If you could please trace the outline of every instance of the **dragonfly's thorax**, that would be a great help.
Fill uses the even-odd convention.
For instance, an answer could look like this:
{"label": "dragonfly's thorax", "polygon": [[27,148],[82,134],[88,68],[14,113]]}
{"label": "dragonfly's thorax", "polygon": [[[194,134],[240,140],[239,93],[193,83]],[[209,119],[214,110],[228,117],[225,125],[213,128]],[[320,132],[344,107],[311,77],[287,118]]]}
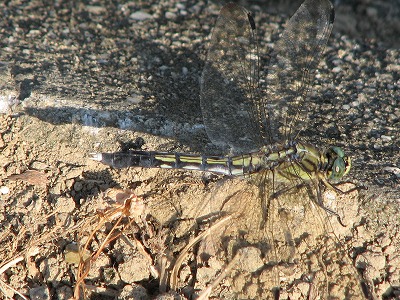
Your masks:
{"label": "dragonfly's thorax", "polygon": [[320,150],[313,145],[305,143],[298,143],[295,145],[296,149],[296,159],[295,163],[302,169],[300,174],[305,173],[303,176],[299,176],[306,180],[310,179],[310,175],[315,173],[320,172],[324,169],[324,165],[326,164],[326,160]]}
{"label": "dragonfly's thorax", "polygon": [[290,143],[281,144],[265,145],[258,153],[259,156],[262,157],[261,162],[266,166],[271,166],[271,162],[275,162],[275,165],[278,165],[282,163],[291,161],[297,159],[298,154],[297,143],[289,142]]}
{"label": "dragonfly's thorax", "polygon": [[257,156],[259,157],[261,169],[273,170],[276,174],[276,179],[280,181],[289,181],[299,179],[308,181],[315,177],[316,173],[324,173],[324,170],[327,169],[328,161],[320,150],[310,144],[295,142],[289,142],[285,144],[277,144],[270,146],[264,146]]}

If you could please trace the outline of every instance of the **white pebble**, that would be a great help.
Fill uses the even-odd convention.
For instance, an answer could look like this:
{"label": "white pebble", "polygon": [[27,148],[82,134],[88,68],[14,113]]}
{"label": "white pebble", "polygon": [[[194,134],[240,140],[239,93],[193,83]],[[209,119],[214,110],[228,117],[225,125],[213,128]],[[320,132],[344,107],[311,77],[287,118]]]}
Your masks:
{"label": "white pebble", "polygon": [[130,15],[130,19],[138,21],[140,21],[152,18],[152,15],[149,14],[145,12],[140,11],[136,11],[138,12],[135,12]]}
{"label": "white pebble", "polygon": [[0,193],[4,195],[9,193],[10,191],[8,187],[6,186],[1,186],[0,189]]}
{"label": "white pebble", "polygon": [[176,18],[176,14],[172,12],[166,12],[165,15],[166,18],[169,19],[175,19]]}

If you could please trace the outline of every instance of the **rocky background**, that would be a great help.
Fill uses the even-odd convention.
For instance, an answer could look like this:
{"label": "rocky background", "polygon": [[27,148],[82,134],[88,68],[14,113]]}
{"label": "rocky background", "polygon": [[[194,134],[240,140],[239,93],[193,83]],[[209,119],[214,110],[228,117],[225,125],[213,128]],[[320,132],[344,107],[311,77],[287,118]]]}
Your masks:
{"label": "rocky background", "polygon": [[[157,297],[164,299],[201,295],[229,263],[229,248],[220,262],[199,262],[196,252],[185,248],[196,235],[204,241],[201,225],[196,231],[191,227],[200,216],[200,206],[211,206],[210,194],[229,195],[229,188],[220,188],[221,183],[196,172],[140,169],[113,170],[89,159],[91,152],[120,150],[121,144],[143,138],[147,150],[203,152],[208,141],[204,131],[199,103],[199,82],[211,33],[222,3],[201,1],[34,1],[7,1],[0,4],[0,170],[0,293],[4,298],[65,299],[75,297],[145,299]],[[311,94],[310,122],[304,132],[304,138],[321,145],[334,144],[340,146],[352,157],[353,165],[347,180],[369,188],[344,198],[327,195],[325,199],[335,199],[335,208],[348,226],[344,230],[324,211],[319,210],[319,226],[335,249],[335,255],[321,256],[314,265],[325,270],[325,278],[346,274],[362,283],[365,298],[393,299],[400,296],[400,239],[399,235],[400,129],[400,1],[335,1],[336,21]],[[212,288],[211,298],[265,298],[260,291],[271,287],[267,274],[275,274],[290,286],[281,298],[318,298],[318,288],[300,267],[289,272],[266,268],[267,259],[251,247],[246,249],[248,278],[237,271],[230,272]],[[284,23],[298,8],[302,1],[240,1],[254,15],[262,49],[275,40]],[[188,256],[179,269],[179,283],[174,286],[171,269],[182,253]],[[337,284],[336,290],[330,286],[328,291],[341,299],[357,295]],[[323,242],[305,249],[297,248],[296,253],[309,254],[311,247],[317,254]],[[344,261],[342,270],[327,271],[330,256],[339,267]],[[92,255],[91,266],[79,264],[79,258]],[[233,183],[232,190],[245,183]],[[315,216],[304,223],[313,224]],[[130,190],[121,193],[114,189]],[[84,282],[85,289],[77,289]]]}

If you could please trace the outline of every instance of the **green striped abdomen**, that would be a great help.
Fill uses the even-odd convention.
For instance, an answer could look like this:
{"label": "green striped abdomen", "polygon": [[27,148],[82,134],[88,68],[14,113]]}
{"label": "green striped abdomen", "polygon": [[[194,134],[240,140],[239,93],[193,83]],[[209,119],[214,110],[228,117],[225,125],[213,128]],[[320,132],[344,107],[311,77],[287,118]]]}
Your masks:
{"label": "green striped abdomen", "polygon": [[290,160],[289,156],[293,156],[296,151],[295,147],[289,147],[275,146],[269,147],[265,146],[261,151],[235,156],[209,156],[192,154],[160,152],[154,151],[135,151],[108,153],[99,153],[92,156],[93,159],[116,168],[134,167],[157,168],[165,168],[206,171],[232,176],[242,176],[258,172],[262,170],[270,170],[274,169],[281,163],[286,160]]}
{"label": "green striped abdomen", "polygon": [[260,167],[260,159],[257,155],[251,154],[229,157],[208,156],[182,153],[174,153],[151,151],[131,151],[127,152],[103,153],[94,155],[93,159],[116,168],[135,167],[156,168],[177,169],[207,171],[219,174],[234,176],[241,176],[256,172]]}

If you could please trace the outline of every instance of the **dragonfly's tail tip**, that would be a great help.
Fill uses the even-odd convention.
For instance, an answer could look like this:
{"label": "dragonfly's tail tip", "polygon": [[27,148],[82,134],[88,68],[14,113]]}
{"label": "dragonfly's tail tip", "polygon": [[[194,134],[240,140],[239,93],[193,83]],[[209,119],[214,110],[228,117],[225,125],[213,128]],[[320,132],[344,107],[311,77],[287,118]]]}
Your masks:
{"label": "dragonfly's tail tip", "polygon": [[101,161],[102,159],[102,153],[90,153],[89,155],[90,159],[97,161]]}

